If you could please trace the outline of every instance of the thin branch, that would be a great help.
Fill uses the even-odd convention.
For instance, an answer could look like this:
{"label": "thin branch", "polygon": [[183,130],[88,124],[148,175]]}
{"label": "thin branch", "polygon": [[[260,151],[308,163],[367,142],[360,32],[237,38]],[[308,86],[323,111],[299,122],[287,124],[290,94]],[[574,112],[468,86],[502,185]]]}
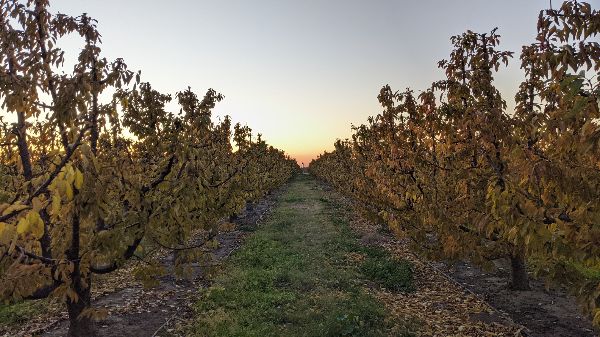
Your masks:
{"label": "thin branch", "polygon": [[142,194],[146,194],[147,193],[151,190],[155,188],[162,182],[166,179],[167,176],[171,171],[174,165],[175,161],[175,157],[173,154],[170,158],[168,163],[164,170],[163,170],[157,178],[148,185],[142,187],[142,191],[141,189]]}
{"label": "thin branch", "polygon": [[[106,274],[115,271],[121,266],[116,261],[110,264],[102,266],[98,266],[90,265],[90,272],[97,274]],[[144,235],[139,236],[141,237],[136,238],[132,244],[128,246],[123,255],[123,259],[126,260],[130,259],[134,254],[137,248],[143,239]]]}

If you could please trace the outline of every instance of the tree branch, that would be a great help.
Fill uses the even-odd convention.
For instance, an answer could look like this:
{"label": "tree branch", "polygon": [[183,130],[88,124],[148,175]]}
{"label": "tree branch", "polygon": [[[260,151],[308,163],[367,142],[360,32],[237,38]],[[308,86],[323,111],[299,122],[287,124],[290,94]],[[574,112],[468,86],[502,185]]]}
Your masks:
{"label": "tree branch", "polygon": [[[27,205],[31,204],[32,200],[39,195],[46,192],[47,187],[51,184],[54,179],[60,172],[64,166],[65,166],[81,143],[84,134],[88,127],[83,127],[80,131],[79,135],[75,143],[67,147],[67,151],[64,156],[60,163],[56,166],[54,170],[50,175],[47,180],[30,195],[24,204]],[[16,215],[21,211],[17,210],[9,213],[0,217],[0,223],[10,219]]]}
{"label": "tree branch", "polygon": [[146,194],[147,193],[151,190],[155,188],[162,182],[166,179],[167,176],[171,171],[174,165],[175,161],[175,157],[173,154],[170,158],[168,163],[164,170],[163,170],[157,178],[148,185],[142,187],[142,191],[141,189],[142,194]]}

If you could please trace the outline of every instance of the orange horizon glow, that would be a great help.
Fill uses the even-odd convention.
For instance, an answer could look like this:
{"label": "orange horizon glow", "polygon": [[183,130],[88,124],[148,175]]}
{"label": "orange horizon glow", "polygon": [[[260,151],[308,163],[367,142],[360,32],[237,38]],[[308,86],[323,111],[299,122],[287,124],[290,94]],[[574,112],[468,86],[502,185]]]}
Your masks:
{"label": "orange horizon glow", "polygon": [[308,166],[312,160],[316,159],[320,153],[315,153],[313,154],[302,154],[290,155],[291,158],[295,159],[298,164],[302,167],[304,163],[304,167],[308,167]]}

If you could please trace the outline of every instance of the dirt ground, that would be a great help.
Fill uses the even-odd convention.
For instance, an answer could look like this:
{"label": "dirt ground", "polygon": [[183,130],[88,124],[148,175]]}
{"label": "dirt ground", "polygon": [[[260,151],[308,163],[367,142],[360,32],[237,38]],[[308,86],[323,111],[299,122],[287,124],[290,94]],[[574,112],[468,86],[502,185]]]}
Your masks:
{"label": "dirt ground", "polygon": [[531,285],[532,291],[514,291],[507,288],[507,281],[509,277],[510,266],[508,260],[500,260],[496,262],[500,268],[493,272],[487,273],[473,265],[462,262],[451,265],[449,264],[437,263],[438,267],[466,288],[479,295],[494,307],[509,314],[514,321],[528,328],[527,336],[538,337],[593,337],[598,335],[593,331],[591,321],[582,314],[574,298],[563,290],[553,289],[546,291],[543,282],[532,280]]}

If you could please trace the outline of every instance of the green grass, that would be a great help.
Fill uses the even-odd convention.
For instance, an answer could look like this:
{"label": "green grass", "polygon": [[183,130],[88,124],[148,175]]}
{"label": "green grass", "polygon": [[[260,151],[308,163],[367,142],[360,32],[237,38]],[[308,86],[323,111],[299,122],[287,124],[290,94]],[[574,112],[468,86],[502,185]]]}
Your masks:
{"label": "green grass", "polygon": [[381,258],[367,258],[363,263],[361,267],[363,274],[373,281],[378,283],[389,290],[396,291],[413,291],[414,288],[412,280],[413,274],[411,264],[405,261],[398,261],[388,256]]}
{"label": "green grass", "polygon": [[[403,284],[395,290],[404,291],[412,289],[412,274],[409,266],[391,259],[386,252],[359,245],[342,216],[345,211],[325,197],[314,180],[310,176],[300,175],[294,179],[285,193],[279,198],[279,202],[271,217],[252,234],[242,248],[231,256],[222,274],[216,278],[214,285],[203,292],[201,300],[197,304],[197,318],[188,333],[198,336],[386,336],[392,328],[405,327],[405,322],[394,321],[384,310],[384,306],[364,291],[364,284],[370,281],[386,284]],[[353,262],[346,255],[352,251],[366,256],[364,264]],[[409,332],[395,335],[410,336]]]}
{"label": "green grass", "polygon": [[600,281],[600,268],[599,266],[589,267],[584,266],[579,264],[574,267],[584,276],[582,277],[584,277],[590,280],[599,281]]}
{"label": "green grass", "polygon": [[577,278],[576,277],[584,279],[590,282],[596,282],[594,283],[600,282],[600,265],[591,266],[587,266],[577,262],[571,261],[565,261],[564,264],[565,268],[568,272],[573,274],[571,277]]}
{"label": "green grass", "polygon": [[43,312],[46,301],[27,301],[11,304],[0,304],[0,324],[8,327],[18,325],[26,322],[34,316],[38,315]]}

